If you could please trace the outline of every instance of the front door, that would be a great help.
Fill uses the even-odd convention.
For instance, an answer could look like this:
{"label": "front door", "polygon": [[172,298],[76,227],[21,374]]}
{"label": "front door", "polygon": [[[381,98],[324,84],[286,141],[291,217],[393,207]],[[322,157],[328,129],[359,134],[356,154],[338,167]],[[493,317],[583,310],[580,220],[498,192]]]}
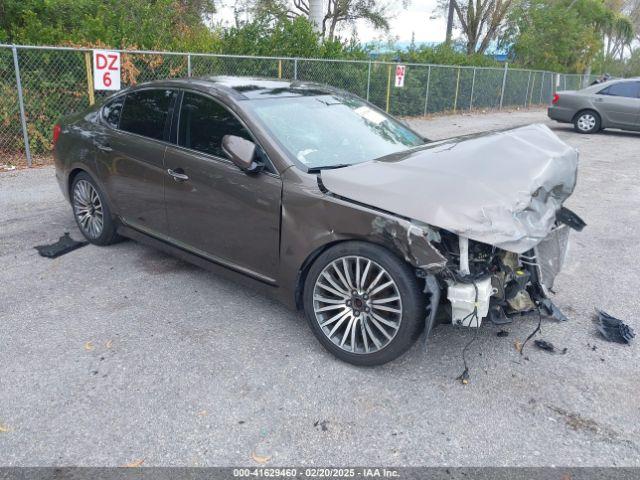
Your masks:
{"label": "front door", "polygon": [[279,177],[264,156],[267,167],[263,172],[252,174],[244,173],[228,159],[221,148],[222,137],[228,134],[240,136],[253,141],[252,136],[235,116],[221,104],[209,97],[185,91],[181,104],[177,130],[178,146],[168,146],[165,157],[167,176],[165,187],[165,200],[171,238],[183,247],[216,262],[273,284],[278,265],[280,212],[282,183]]}
{"label": "front door", "polygon": [[623,128],[633,129],[637,128],[637,124],[640,113],[640,82],[636,81],[623,81],[611,85],[595,95],[595,103],[600,113],[608,122],[606,123],[612,126]]}
{"label": "front door", "polygon": [[[95,139],[99,174],[117,213],[127,224],[151,234],[166,234],[168,230],[164,199],[164,185],[166,178],[164,159],[166,147],[165,139],[168,134],[170,109],[177,92],[165,89],[146,89],[132,92],[126,95],[118,123],[105,130],[106,135]],[[109,103],[103,110],[103,119],[109,124]]]}

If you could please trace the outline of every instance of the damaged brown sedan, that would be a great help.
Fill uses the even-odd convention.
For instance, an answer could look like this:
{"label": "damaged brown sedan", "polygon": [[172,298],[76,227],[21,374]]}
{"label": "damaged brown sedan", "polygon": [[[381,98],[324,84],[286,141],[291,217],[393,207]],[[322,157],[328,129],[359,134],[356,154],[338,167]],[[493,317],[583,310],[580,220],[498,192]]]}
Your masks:
{"label": "damaged brown sedan", "polygon": [[463,326],[479,327],[484,317],[501,324],[534,309],[562,320],[563,316],[547,297],[565,256],[569,228],[582,229],[582,221],[562,205],[575,186],[578,154],[542,125],[431,142],[370,104],[350,94],[317,84],[233,77],[156,81],[121,91],[90,111],[63,119],[54,129],[56,176],[71,205],[80,230],[95,245],[109,245],[122,235],[151,245],[269,293],[292,308],[303,308],[314,334],[329,351],[341,359],[361,366],[385,363],[405,353],[424,329],[427,336],[438,318]]}

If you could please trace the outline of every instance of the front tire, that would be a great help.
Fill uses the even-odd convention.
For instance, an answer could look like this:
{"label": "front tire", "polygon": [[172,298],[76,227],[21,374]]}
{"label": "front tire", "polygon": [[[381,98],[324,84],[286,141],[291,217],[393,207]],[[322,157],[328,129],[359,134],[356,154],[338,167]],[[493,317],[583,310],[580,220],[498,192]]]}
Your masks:
{"label": "front tire", "polygon": [[574,129],[579,133],[585,134],[589,134],[598,132],[601,128],[601,119],[598,113],[592,110],[587,110],[579,112],[575,117],[574,120]]}
{"label": "front tire", "polygon": [[82,234],[90,243],[102,246],[112,244],[120,238],[116,232],[116,226],[105,197],[95,181],[85,172],[80,172],[74,177],[71,189],[71,201],[75,220]]}
{"label": "front tire", "polygon": [[304,287],[304,310],[312,330],[323,346],[339,359],[355,365],[368,366],[384,364],[404,354],[412,345],[424,327],[425,313],[425,296],[421,291],[417,277],[409,266],[383,247],[362,242],[345,242],[329,249],[320,255],[309,270]]}

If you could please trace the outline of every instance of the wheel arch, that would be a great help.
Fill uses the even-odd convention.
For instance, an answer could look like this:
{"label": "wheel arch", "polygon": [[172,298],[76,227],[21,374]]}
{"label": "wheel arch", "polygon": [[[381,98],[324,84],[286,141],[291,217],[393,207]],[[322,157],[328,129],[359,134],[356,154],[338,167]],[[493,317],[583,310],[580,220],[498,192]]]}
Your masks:
{"label": "wheel arch", "polygon": [[72,188],[74,180],[77,176],[79,174],[83,172],[89,175],[93,178],[92,174],[87,170],[79,167],[75,167],[70,170],[67,179],[67,183],[66,187],[70,200],[72,197]]}
{"label": "wheel arch", "polygon": [[303,306],[303,296],[304,288],[309,270],[317,258],[324,252],[335,245],[349,241],[353,239],[339,239],[337,240],[330,241],[314,249],[305,259],[298,270],[294,292],[294,298],[296,309],[301,310]]}
{"label": "wheel arch", "polygon": [[99,179],[97,174],[87,165],[82,163],[75,163],[70,168],[67,176],[66,187],[70,202],[72,198],[72,188],[74,179],[81,173],[87,174],[95,183],[104,197],[108,205],[112,215],[117,217],[117,213],[114,209],[115,206],[107,190]]}

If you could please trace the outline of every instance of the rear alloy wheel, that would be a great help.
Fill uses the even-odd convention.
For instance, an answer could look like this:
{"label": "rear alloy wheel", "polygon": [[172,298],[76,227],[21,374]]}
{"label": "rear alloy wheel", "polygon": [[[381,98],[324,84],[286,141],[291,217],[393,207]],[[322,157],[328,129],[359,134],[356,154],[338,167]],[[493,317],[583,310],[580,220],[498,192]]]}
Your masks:
{"label": "rear alloy wheel", "polygon": [[579,113],[575,118],[574,122],[574,126],[575,130],[581,133],[587,134],[596,132],[600,130],[601,121],[599,116],[596,112],[592,111],[585,111]]}
{"label": "rear alloy wheel", "polygon": [[75,220],[81,232],[89,242],[98,245],[107,245],[115,242],[118,238],[113,220],[109,209],[100,190],[92,178],[86,172],[81,172],[74,178],[71,193],[71,199]]}
{"label": "rear alloy wheel", "polygon": [[410,348],[424,324],[424,298],[419,289],[416,277],[408,266],[383,248],[363,243],[350,242],[337,246],[321,255],[311,268],[305,286],[305,310],[312,329],[323,345],[338,358],[357,365],[375,365],[385,363],[399,356]]}

